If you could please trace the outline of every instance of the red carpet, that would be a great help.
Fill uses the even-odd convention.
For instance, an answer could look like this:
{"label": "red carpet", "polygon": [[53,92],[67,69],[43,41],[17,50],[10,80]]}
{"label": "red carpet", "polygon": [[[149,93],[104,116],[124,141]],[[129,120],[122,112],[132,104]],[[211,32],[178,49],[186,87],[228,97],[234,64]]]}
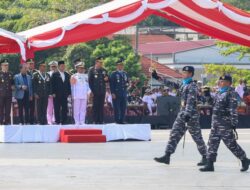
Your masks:
{"label": "red carpet", "polygon": [[106,136],[104,135],[102,135],[102,130],[96,129],[62,129],[60,132],[60,141],[64,143],[97,143],[106,142]]}

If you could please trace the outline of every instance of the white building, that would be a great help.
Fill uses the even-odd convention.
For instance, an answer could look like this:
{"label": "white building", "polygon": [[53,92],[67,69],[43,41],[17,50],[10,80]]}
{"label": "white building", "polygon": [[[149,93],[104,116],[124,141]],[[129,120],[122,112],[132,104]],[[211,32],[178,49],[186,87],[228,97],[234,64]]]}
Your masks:
{"label": "white building", "polygon": [[232,65],[240,69],[250,69],[250,57],[245,57],[239,61],[238,56],[240,55],[236,53],[228,56],[222,56],[220,53],[220,49],[215,44],[215,40],[200,40],[196,41],[172,41],[151,43],[139,44],[139,53],[173,69],[180,70],[183,66],[187,65],[191,65],[195,67],[197,71],[196,74],[196,78],[199,80],[204,72],[203,65],[206,64],[223,64]]}

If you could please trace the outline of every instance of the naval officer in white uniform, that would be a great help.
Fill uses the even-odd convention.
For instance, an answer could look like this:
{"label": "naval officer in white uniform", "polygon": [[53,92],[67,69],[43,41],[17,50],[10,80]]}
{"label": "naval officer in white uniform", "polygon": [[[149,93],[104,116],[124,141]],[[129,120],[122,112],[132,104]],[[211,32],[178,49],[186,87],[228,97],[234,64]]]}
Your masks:
{"label": "naval officer in white uniform", "polygon": [[[54,107],[53,98],[53,97],[51,94],[48,99],[47,114],[47,120],[49,125],[51,125],[55,123]],[[58,65],[59,64],[55,61],[52,61],[48,64],[50,68],[50,71],[47,73],[51,76],[49,77],[52,77],[52,74],[57,71]]]}
{"label": "naval officer in white uniform", "polygon": [[85,120],[87,107],[87,102],[89,89],[88,76],[89,75],[85,74],[85,65],[83,62],[79,62],[75,67],[76,67],[77,73],[73,74],[71,78],[71,88],[73,103],[73,111],[75,123],[77,125],[81,125],[85,124]]}

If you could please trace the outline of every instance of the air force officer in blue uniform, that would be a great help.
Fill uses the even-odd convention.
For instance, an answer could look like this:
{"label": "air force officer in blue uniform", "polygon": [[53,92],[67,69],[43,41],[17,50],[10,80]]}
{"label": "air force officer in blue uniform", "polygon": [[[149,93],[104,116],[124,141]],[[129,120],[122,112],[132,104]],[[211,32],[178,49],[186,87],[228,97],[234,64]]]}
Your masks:
{"label": "air force officer in blue uniform", "polygon": [[122,69],[124,69],[123,62],[124,61],[120,60],[116,63],[117,67],[117,70],[112,73],[110,77],[110,88],[112,96],[113,108],[114,108],[115,122],[119,124],[124,124],[124,121],[127,104],[127,94],[128,78],[127,73]]}

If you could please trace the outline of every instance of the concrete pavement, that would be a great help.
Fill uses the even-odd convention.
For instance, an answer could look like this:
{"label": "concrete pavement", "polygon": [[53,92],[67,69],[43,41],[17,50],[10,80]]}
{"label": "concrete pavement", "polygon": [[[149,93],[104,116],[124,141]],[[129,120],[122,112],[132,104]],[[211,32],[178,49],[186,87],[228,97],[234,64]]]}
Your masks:
{"label": "concrete pavement", "polygon": [[[120,190],[159,190],[163,189],[172,190],[230,190],[250,190],[250,171],[246,173],[241,173],[239,162],[225,147],[222,142],[219,151],[218,161],[215,165],[215,173],[200,173],[196,164],[200,159],[194,143],[192,141],[190,135],[187,134],[185,150],[182,149],[182,140],[172,158],[172,162],[170,166],[162,165],[153,161],[153,157],[162,155],[169,135],[169,131],[163,130],[152,131],[152,142],[113,142],[101,144],[29,144],[0,144],[0,189],[3,190],[91,190],[111,190],[115,189]],[[238,131],[240,139],[239,142],[250,157],[250,129],[242,129]],[[203,133],[207,142],[209,130],[204,130]]]}

